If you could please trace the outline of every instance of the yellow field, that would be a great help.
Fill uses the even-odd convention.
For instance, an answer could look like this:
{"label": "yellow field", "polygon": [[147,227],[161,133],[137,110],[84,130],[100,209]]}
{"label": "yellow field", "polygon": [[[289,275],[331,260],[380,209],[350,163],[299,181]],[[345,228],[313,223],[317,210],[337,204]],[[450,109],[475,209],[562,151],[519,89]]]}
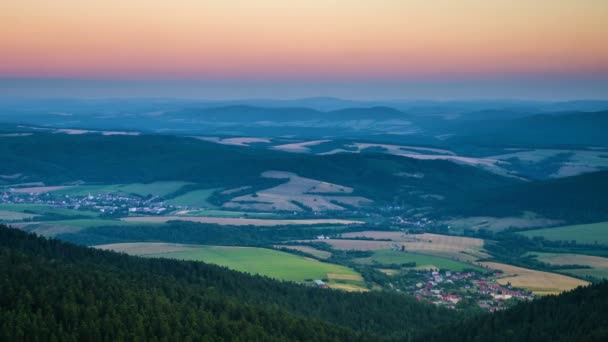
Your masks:
{"label": "yellow field", "polygon": [[483,262],[481,265],[494,269],[502,271],[505,275],[497,280],[497,282],[504,285],[510,282],[513,286],[526,289],[540,295],[557,294],[581,286],[588,285],[588,282],[574,278],[558,274],[533,270],[494,262]]}
{"label": "yellow field", "polygon": [[359,281],[363,281],[363,278],[358,274],[344,274],[332,273],[328,273],[327,276],[330,280],[344,280]]}

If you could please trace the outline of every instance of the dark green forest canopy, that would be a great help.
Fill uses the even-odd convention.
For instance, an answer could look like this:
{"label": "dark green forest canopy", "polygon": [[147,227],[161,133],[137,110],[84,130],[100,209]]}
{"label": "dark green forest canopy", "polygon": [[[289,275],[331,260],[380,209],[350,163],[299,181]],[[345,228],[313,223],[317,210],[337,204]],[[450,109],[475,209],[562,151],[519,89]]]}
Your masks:
{"label": "dark green forest canopy", "polygon": [[0,339],[11,340],[26,338],[46,339],[50,331],[60,340],[140,338],[147,341],[154,336],[171,340],[200,339],[206,336],[213,339],[270,340],[375,340],[381,338],[405,338],[418,331],[458,319],[459,313],[423,303],[402,295],[379,292],[360,294],[321,289],[281,282],[258,276],[252,276],[200,262],[187,262],[164,259],[146,259],[78,246],[56,240],[48,240],[10,228],[0,227],[0,265],[4,272],[0,282]]}
{"label": "dark green forest canopy", "polygon": [[359,294],[313,288],[240,273],[204,263],[140,258],[78,246],[56,240],[48,240],[14,229],[0,227],[0,266],[4,273],[0,280],[0,340],[78,340],[157,339],[182,340],[215,339],[238,340],[374,340],[391,339],[417,341],[603,341],[608,337],[608,286],[606,282],[577,289],[559,296],[550,296],[528,303],[521,303],[503,312],[466,318],[460,313],[419,302],[407,296],[382,292]]}

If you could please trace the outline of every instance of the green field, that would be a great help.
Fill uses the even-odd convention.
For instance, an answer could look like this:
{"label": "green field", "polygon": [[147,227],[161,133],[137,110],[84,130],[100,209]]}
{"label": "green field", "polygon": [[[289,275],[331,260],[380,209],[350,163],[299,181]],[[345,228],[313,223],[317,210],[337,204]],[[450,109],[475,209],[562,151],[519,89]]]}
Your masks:
{"label": "green field", "polygon": [[63,208],[55,208],[47,205],[39,204],[0,204],[0,211],[8,211],[20,213],[30,213],[38,215],[52,215],[75,216],[80,216],[95,217],[99,215],[99,213],[91,211],[69,209]]}
{"label": "green field", "polygon": [[25,223],[21,223],[21,229],[30,232],[36,233],[44,236],[51,237],[65,233],[76,233],[84,229],[93,227],[114,226],[127,226],[150,225],[155,225],[155,223],[135,222],[129,222],[117,220],[103,219],[76,219],[74,220],[65,220],[49,221]]}
{"label": "green field", "polygon": [[213,217],[238,217],[261,218],[277,218],[281,216],[273,213],[261,213],[251,212],[231,211],[208,209],[203,209],[199,210],[188,211],[187,215],[190,216]]}
{"label": "green field", "polygon": [[521,234],[531,238],[539,236],[551,241],[575,241],[582,244],[599,244],[608,245],[608,222],[600,222],[598,223],[567,226],[552,228],[548,228],[519,232]]}
{"label": "green field", "polygon": [[201,189],[188,192],[184,194],[168,200],[165,202],[176,206],[190,207],[193,208],[214,208],[215,206],[208,202],[209,197],[218,189]]}
{"label": "green field", "polygon": [[377,263],[383,265],[397,265],[415,262],[416,264],[416,268],[438,268],[442,270],[447,270],[459,272],[468,269],[473,269],[483,271],[482,267],[446,258],[422,254],[389,250],[378,250],[369,258],[356,259],[357,262],[368,264],[372,264]]}
{"label": "green field", "polygon": [[362,284],[361,277],[358,273],[351,269],[343,266],[321,262],[288,253],[265,248],[243,247],[202,246],[197,249],[170,253],[150,254],[146,256],[202,261],[224,266],[239,271],[263,275],[278,279],[298,282],[317,279],[329,279],[336,277],[331,275],[340,275],[336,278],[352,278],[351,282]]}
{"label": "green field", "polygon": [[10,211],[0,210],[0,222],[21,221],[21,220],[30,219],[35,217],[38,215],[33,214],[29,214],[20,212]]}
{"label": "green field", "polygon": [[162,197],[172,193],[191,183],[179,181],[160,181],[146,184],[142,183],[121,184],[103,185],[82,185],[51,192],[54,194],[64,194],[76,196],[85,196],[89,194],[95,195],[98,194],[119,193],[126,194],[132,194],[143,197],[149,196],[149,195]]}

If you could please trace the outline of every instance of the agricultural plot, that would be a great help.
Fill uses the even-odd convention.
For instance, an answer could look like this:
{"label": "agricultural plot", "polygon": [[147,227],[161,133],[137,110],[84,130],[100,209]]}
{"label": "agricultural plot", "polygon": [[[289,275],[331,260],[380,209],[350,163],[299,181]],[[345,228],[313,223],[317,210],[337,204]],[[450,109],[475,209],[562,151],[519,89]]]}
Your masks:
{"label": "agricultural plot", "polygon": [[542,237],[548,240],[557,241],[575,241],[580,244],[595,244],[608,245],[608,221],[590,224],[565,226],[559,227],[525,231],[519,233],[530,238],[537,237]]}
{"label": "agricultural plot", "polygon": [[475,230],[484,229],[496,232],[511,228],[537,228],[550,226],[562,223],[562,221],[545,218],[530,212],[526,212],[522,216],[516,217],[498,217],[480,216],[461,218],[452,219],[444,222],[444,224],[450,226],[450,229],[461,232],[465,229],[470,229]]}
{"label": "agricultural plot", "polygon": [[66,233],[76,233],[84,229],[93,227],[114,226],[145,225],[151,223],[142,223],[138,222],[134,223],[117,220],[93,219],[77,219],[75,220],[64,220],[40,222],[31,222],[16,224],[14,226],[23,230],[44,236],[51,237]]}
{"label": "agricultural plot", "polygon": [[499,270],[503,272],[503,276],[497,279],[497,282],[503,285],[511,284],[516,287],[523,288],[537,294],[541,295],[556,294],[582,286],[589,284],[588,282],[578,279],[559,274],[528,269],[494,262],[483,262],[482,265],[491,269]]}
{"label": "agricultural plot", "polygon": [[209,197],[218,189],[202,189],[200,190],[195,190],[165,201],[165,203],[180,207],[197,208],[214,208],[215,206],[208,202]]}
{"label": "agricultural plot", "polygon": [[585,173],[608,169],[608,160],[606,151],[588,150],[547,149],[546,149],[536,149],[527,151],[521,151],[494,156],[489,158],[507,161],[515,159],[524,164],[532,165],[537,164],[562,155],[566,159],[556,165],[557,171],[549,176],[556,178],[573,176]]}
{"label": "agricultural plot", "polygon": [[[420,253],[469,262],[488,256],[483,251],[483,239],[424,233],[425,234],[406,234],[402,232],[390,231],[365,231],[341,234],[343,238],[352,238],[359,237],[388,240],[392,242],[388,248],[393,247],[393,243],[398,248],[405,246],[406,251]],[[377,241],[362,241],[365,242],[380,242],[377,247],[388,246],[387,242]],[[376,248],[379,249],[387,249],[385,248]],[[362,243],[363,246],[367,244]]]}
{"label": "agricultural plot", "polygon": [[89,194],[97,195],[98,194],[132,194],[143,197],[150,196],[155,196],[162,197],[177,191],[184,186],[192,183],[177,181],[162,181],[145,184],[141,183],[122,184],[106,185],[81,185],[53,191],[56,194],[64,194],[76,196],[85,196]]}
{"label": "agricultural plot", "polygon": [[301,212],[307,209],[314,211],[340,211],[345,209],[345,206],[350,206],[359,207],[370,204],[372,200],[358,196],[348,196],[353,192],[352,188],[297,176],[296,174],[280,171],[267,171],[262,173],[262,177],[268,178],[285,179],[287,182],[272,188],[260,191],[254,194],[235,197],[222,206],[227,209],[240,209],[262,211],[290,211]]}
{"label": "agricultural plot", "polygon": [[56,191],[69,189],[73,187],[70,186],[39,186],[35,187],[32,187],[16,188],[12,190],[13,192],[20,193],[35,194],[39,194]]}
{"label": "agricultural plot", "polygon": [[394,242],[388,241],[357,240],[341,239],[326,239],[322,240],[307,240],[301,242],[325,243],[329,244],[333,249],[342,250],[350,250],[369,251],[376,250],[391,249],[395,244]]}
{"label": "agricultural plot", "polygon": [[131,217],[121,218],[121,221],[130,222],[164,223],[170,221],[184,221],[215,224],[222,225],[231,225],[240,226],[244,225],[261,226],[294,225],[306,225],[329,224],[343,225],[354,224],[359,224],[364,222],[358,221],[335,219],[304,219],[300,220],[278,219],[264,219],[244,218],[222,217],[201,217],[179,216],[142,216],[140,217]]}
{"label": "agricultural plot", "polygon": [[271,143],[271,140],[267,138],[247,137],[224,138],[214,137],[192,137],[196,139],[217,143],[222,145],[243,146],[249,146],[252,144],[267,144]]}
{"label": "agricultural plot", "polygon": [[277,245],[273,247],[288,249],[303,252],[314,256],[321,259],[326,259],[330,257],[331,257],[332,253],[314,248],[309,246],[295,245]]}
{"label": "agricultural plot", "polygon": [[530,255],[534,255],[539,261],[553,265],[582,265],[591,267],[590,269],[586,268],[574,269],[565,269],[560,272],[571,274],[580,277],[589,276],[602,279],[608,279],[608,258],[593,256],[579,254],[559,253],[549,253],[531,252]]}
{"label": "agricultural plot", "polygon": [[38,216],[39,215],[10,211],[0,210],[0,222],[4,222],[21,221],[27,219],[31,219]]}
{"label": "agricultural plot", "polygon": [[485,158],[479,158],[460,156],[451,151],[442,149],[422,147],[384,144],[364,143],[354,143],[344,146],[347,148],[341,148],[322,153],[320,155],[326,155],[340,153],[360,153],[366,150],[373,150],[378,153],[383,153],[416,159],[427,160],[448,160],[456,163],[479,167],[494,173],[507,176],[512,175],[505,167],[509,164],[499,159]]}
{"label": "agricultural plot", "polygon": [[457,261],[447,258],[408,252],[404,252],[392,250],[379,250],[374,252],[372,256],[368,258],[355,259],[356,262],[373,265],[377,264],[381,266],[398,265],[411,263],[415,263],[417,269],[436,269],[460,272],[467,269],[473,269],[479,271],[484,271],[481,267],[475,265]]}
{"label": "agricultural plot", "polygon": [[295,153],[309,153],[310,149],[309,147],[318,145],[329,141],[331,140],[315,140],[313,141],[309,141],[273,146],[272,149]]}
{"label": "agricultural plot", "polygon": [[[150,257],[156,257],[200,261],[219,265],[243,272],[262,275],[282,280],[301,282],[319,279],[325,279],[330,283],[347,284],[358,286],[363,285],[363,280],[360,274],[348,267],[322,262],[280,251],[264,248],[246,247],[200,246],[169,244],[159,244],[140,243],[136,244],[115,244],[109,246],[114,250],[118,250],[131,254],[131,251]],[[176,248],[186,248],[178,251],[166,251]],[[109,249],[108,245],[102,247]]]}
{"label": "agricultural plot", "polygon": [[109,250],[121,253],[126,253],[131,255],[142,256],[157,254],[180,252],[199,249],[199,247],[192,245],[159,242],[157,243],[145,243],[121,243],[92,246],[99,249]]}
{"label": "agricultural plot", "polygon": [[176,212],[175,214],[180,215],[189,216],[212,217],[245,218],[278,218],[279,215],[272,213],[247,212],[239,211],[218,210],[212,209],[202,209],[200,210],[184,210]]}

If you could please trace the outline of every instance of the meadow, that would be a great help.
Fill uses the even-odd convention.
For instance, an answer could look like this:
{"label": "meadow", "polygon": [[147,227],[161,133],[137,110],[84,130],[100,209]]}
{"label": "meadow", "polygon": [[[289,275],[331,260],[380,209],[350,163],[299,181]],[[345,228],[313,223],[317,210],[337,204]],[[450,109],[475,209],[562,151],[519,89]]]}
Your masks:
{"label": "meadow", "polygon": [[597,244],[608,245],[608,222],[600,222],[598,223],[566,226],[533,230],[519,232],[521,234],[531,238],[539,236],[551,241],[575,241],[580,244]]}
{"label": "meadow", "polygon": [[3,211],[32,214],[39,215],[50,215],[73,216],[78,216],[95,217],[99,215],[99,213],[91,211],[79,210],[63,208],[57,208],[42,204],[0,204],[0,210]]}
{"label": "meadow", "polygon": [[195,208],[214,208],[215,206],[208,202],[209,197],[218,189],[201,189],[199,190],[194,190],[165,201],[165,203],[177,206]]}
{"label": "meadow", "polygon": [[[202,246],[171,244],[153,245],[146,250],[147,243],[140,243],[136,244],[128,244],[128,248],[123,248],[118,244],[112,245],[114,250],[118,249],[123,252],[130,253],[134,250],[139,251],[138,254],[148,257],[156,257],[200,261],[219,265],[242,272],[262,275],[282,280],[300,282],[322,279],[332,283],[340,283],[363,286],[363,280],[360,274],[348,267],[322,262],[280,251],[265,248],[247,247]],[[184,250],[167,251],[167,248],[180,248]],[[146,252],[142,253],[143,248]],[[156,248],[157,252],[153,253]]]}

